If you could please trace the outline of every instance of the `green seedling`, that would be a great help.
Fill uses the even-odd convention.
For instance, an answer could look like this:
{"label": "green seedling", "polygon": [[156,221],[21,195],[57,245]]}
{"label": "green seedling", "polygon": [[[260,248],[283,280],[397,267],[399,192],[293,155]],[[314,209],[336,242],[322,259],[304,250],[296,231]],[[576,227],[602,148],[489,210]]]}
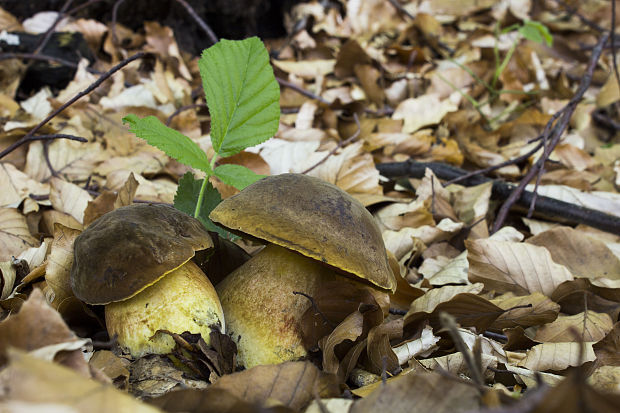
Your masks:
{"label": "green seedling", "polygon": [[516,31],[521,34],[522,38],[539,43],[545,43],[549,46],[553,44],[553,39],[547,27],[539,22],[527,20],[520,24],[512,25],[501,30],[497,25],[495,34],[496,42],[494,49],[495,69],[490,84],[478,76],[470,69],[453,59],[449,60],[464,70],[478,83],[485,87],[489,94],[489,98],[484,101],[479,101],[467,93],[459,89],[447,79],[438,73],[439,77],[456,91],[469,101],[472,105],[481,115],[491,129],[495,129],[498,120],[503,118],[506,114],[506,111],[512,111],[520,109],[521,105],[517,107],[509,107],[504,111],[492,119],[488,118],[481,108],[494,102],[501,94],[525,94],[532,95],[538,92],[527,92],[520,90],[497,89],[497,84],[498,80],[510,61],[519,43],[519,38],[515,41],[502,59],[498,44],[500,35]]}
{"label": "green seedling", "polygon": [[215,154],[210,160],[204,151],[188,137],[179,132],[164,125],[153,115],[141,119],[132,113],[123,118],[123,122],[130,124],[130,131],[180,162],[205,173],[205,179],[196,179],[190,171],[180,180],[174,202],[176,208],[199,219],[207,229],[218,232],[222,236],[230,239],[233,235],[214,225],[208,217],[210,212],[221,200],[220,194],[209,182],[210,176],[215,176],[225,183],[240,189],[264,177],[243,166],[230,164],[217,165],[217,159],[233,155],[247,148],[261,143],[272,137],[278,129],[280,110],[279,106],[280,90],[269,61],[269,55],[260,39],[254,37],[239,41],[222,40],[204,51],[198,63],[208,108],[211,116],[211,141]]}

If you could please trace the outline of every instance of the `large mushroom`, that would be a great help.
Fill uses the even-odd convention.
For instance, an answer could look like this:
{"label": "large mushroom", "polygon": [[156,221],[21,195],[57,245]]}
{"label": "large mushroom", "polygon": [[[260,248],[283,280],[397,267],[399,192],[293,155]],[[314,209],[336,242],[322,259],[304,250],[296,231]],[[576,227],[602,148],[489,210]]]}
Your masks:
{"label": "large mushroom", "polygon": [[306,298],[292,293],[298,291],[313,296],[325,284],[340,280],[346,288],[352,283],[384,295],[395,290],[396,280],[390,268],[381,233],[371,214],[355,199],[337,187],[314,177],[298,174],[283,174],[265,178],[249,186],[238,194],[223,201],[209,215],[213,221],[231,231],[270,244],[216,286],[227,321],[227,332],[238,345],[238,362],[246,367],[264,364],[273,364],[300,358],[308,354],[303,346],[299,322],[309,303]]}
{"label": "large mushroom", "polygon": [[76,297],[89,304],[105,306],[106,326],[111,337],[116,336],[120,347],[135,357],[153,353],[162,354],[170,352],[174,346],[174,341],[169,335],[157,332],[161,329],[180,334],[184,332],[199,333],[208,342],[211,328],[215,327],[224,330],[224,319],[222,307],[212,284],[201,270],[190,260],[196,251],[211,248],[213,244],[211,237],[199,221],[167,205],[136,204],[119,208],[104,215],[93,223],[76,238],[74,245],[74,261],[71,271],[71,286]]}

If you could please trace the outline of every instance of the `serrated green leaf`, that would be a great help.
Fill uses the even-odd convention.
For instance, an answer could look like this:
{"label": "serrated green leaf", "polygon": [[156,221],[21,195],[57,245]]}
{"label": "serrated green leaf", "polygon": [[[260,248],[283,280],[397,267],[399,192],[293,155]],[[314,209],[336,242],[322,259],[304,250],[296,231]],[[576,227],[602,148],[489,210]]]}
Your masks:
{"label": "serrated green leaf", "polygon": [[212,174],[212,172],[208,158],[202,149],[188,137],[179,132],[164,125],[155,116],[150,116],[140,119],[136,115],[130,114],[123,118],[123,123],[128,123],[130,126],[130,132],[136,133],[136,136],[145,140],[151,145],[156,147],[163,151],[171,157],[186,165],[203,171],[208,174]]}
{"label": "serrated green leaf", "polygon": [[269,62],[269,56],[261,40],[255,37],[239,41],[222,40],[204,51],[198,63],[211,119],[211,137],[214,150],[222,157],[230,156],[246,148],[264,142],[277,132],[280,114],[279,103],[279,87]]}
{"label": "serrated green leaf", "polygon": [[[198,198],[203,180],[196,180],[191,172],[187,172],[180,180],[174,200],[174,207],[179,210],[189,215],[193,216],[195,211]],[[198,217],[207,230],[216,232],[222,237],[231,240],[237,239],[239,237],[215,225],[209,218],[209,214],[221,201],[221,197],[218,191],[209,183],[207,183],[202,205]]]}
{"label": "serrated green leaf", "polygon": [[214,173],[221,181],[238,189],[242,190],[249,185],[265,177],[265,175],[260,175],[255,173],[246,167],[241,165],[231,164],[222,164],[214,169]]}
{"label": "serrated green leaf", "polygon": [[525,21],[524,25],[517,30],[527,39],[533,41],[537,43],[543,43],[543,40],[548,46],[552,46],[553,38],[548,29],[545,25],[539,22],[533,21]]}

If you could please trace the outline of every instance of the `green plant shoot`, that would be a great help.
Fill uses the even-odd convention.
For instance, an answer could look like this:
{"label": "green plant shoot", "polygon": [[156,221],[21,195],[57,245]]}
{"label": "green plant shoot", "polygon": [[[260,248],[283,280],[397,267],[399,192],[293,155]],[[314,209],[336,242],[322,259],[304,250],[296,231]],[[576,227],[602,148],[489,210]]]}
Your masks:
{"label": "green plant shoot", "polygon": [[217,165],[217,158],[234,155],[247,148],[261,143],[272,137],[278,129],[280,113],[279,101],[280,91],[271,66],[268,53],[261,40],[255,37],[239,41],[222,40],[204,51],[198,63],[208,108],[211,116],[211,141],[215,154],[210,160],[201,148],[188,137],[164,125],[154,116],[140,118],[131,113],[122,119],[131,126],[129,130],[178,161],[205,173],[205,179],[196,180],[190,172],[180,180],[175,199],[175,207],[199,219],[207,229],[217,231],[223,236],[230,238],[229,234],[213,224],[207,216],[221,200],[220,195],[209,182],[209,177],[215,176],[225,183],[241,189],[263,177],[243,166],[230,164]]}

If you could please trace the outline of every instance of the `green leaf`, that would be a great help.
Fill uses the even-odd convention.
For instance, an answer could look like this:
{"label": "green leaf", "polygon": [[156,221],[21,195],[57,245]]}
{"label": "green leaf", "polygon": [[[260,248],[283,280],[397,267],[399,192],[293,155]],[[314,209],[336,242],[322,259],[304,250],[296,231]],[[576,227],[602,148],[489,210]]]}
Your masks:
{"label": "green leaf", "polygon": [[265,175],[260,175],[255,173],[251,170],[244,166],[233,164],[222,164],[214,169],[214,173],[221,181],[238,189],[242,190],[249,185],[265,177]]}
{"label": "green leaf", "polygon": [[277,132],[280,114],[279,103],[279,87],[269,62],[269,56],[261,40],[255,37],[239,41],[222,40],[204,51],[198,63],[211,119],[211,137],[214,150],[222,157],[230,156],[246,148],[264,142]]}
{"label": "green leaf", "polygon": [[[197,201],[203,180],[196,180],[191,172],[187,172],[180,180],[174,200],[174,207],[179,210],[193,217],[195,210]],[[208,182],[202,204],[198,217],[207,230],[216,232],[222,237],[231,240],[237,239],[237,236],[229,232],[214,224],[208,217],[210,213],[221,201],[221,197],[218,191]]]}
{"label": "green leaf", "polygon": [[543,41],[550,47],[553,42],[553,38],[548,29],[545,25],[539,22],[529,20],[524,22],[524,25],[517,30],[527,39],[533,41],[537,43],[543,43]]}
{"label": "green leaf", "polygon": [[164,125],[155,116],[150,116],[140,119],[136,115],[130,114],[123,118],[123,123],[128,123],[130,126],[130,132],[136,133],[136,136],[145,140],[151,145],[156,147],[163,151],[171,157],[188,166],[201,170],[210,175],[212,172],[208,158],[202,149],[188,137],[179,132]]}

